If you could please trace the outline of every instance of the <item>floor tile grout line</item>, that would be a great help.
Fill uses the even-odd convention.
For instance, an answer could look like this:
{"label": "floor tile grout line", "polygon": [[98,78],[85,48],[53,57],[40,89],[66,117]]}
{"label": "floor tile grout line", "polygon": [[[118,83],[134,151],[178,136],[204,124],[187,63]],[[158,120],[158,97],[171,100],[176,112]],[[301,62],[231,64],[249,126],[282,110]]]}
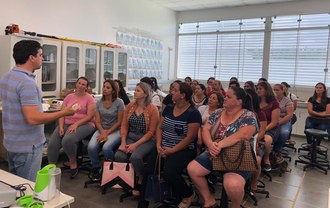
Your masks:
{"label": "floor tile grout line", "polygon": [[299,186],[295,195],[293,201],[291,208],[294,208],[296,202],[298,198],[299,193],[302,187],[302,184],[304,180],[306,174],[305,170],[304,173],[300,182]]}

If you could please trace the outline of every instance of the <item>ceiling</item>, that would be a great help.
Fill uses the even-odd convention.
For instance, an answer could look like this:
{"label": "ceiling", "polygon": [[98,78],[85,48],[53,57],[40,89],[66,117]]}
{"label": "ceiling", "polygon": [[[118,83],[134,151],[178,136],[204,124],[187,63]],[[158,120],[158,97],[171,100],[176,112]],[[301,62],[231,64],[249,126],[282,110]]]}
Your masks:
{"label": "ceiling", "polygon": [[299,1],[297,0],[148,0],[175,11],[184,11],[202,9],[217,8],[226,7],[245,6],[259,4],[263,4],[280,2]]}

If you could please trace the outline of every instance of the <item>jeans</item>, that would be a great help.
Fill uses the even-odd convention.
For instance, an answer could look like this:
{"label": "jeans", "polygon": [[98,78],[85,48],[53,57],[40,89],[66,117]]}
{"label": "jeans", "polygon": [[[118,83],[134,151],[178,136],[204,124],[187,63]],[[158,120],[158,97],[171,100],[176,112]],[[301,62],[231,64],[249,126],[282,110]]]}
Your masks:
{"label": "jeans", "polygon": [[88,145],[88,153],[91,160],[92,167],[95,168],[99,168],[100,166],[99,151],[102,145],[102,150],[105,157],[105,160],[109,160],[113,161],[114,159],[114,150],[118,148],[121,142],[120,131],[118,130],[112,133],[107,137],[107,141],[103,143],[98,142],[97,138],[100,134],[101,133],[97,130],[93,135]]}
{"label": "jeans", "polygon": [[[305,122],[305,129],[310,129],[314,128],[312,129],[326,130],[328,133],[329,135],[330,131],[330,125],[328,124],[317,124],[313,123],[310,117],[307,117],[306,121]],[[306,135],[307,142],[308,144],[312,144],[313,139],[312,136],[308,135]],[[320,145],[322,138],[317,138],[317,145]]]}
{"label": "jeans", "polygon": [[9,152],[7,153],[8,157],[8,163],[9,171],[14,174],[21,177],[31,181],[35,182],[37,173],[41,168],[42,159],[43,151],[43,144],[39,144],[38,146],[33,146],[32,152],[30,153],[23,153]]}
{"label": "jeans", "polygon": [[283,124],[279,127],[279,133],[278,138],[275,143],[274,146],[274,150],[277,152],[281,152],[281,151],[285,144],[288,139],[289,139],[291,131],[292,131],[292,126],[291,122],[287,122]]}

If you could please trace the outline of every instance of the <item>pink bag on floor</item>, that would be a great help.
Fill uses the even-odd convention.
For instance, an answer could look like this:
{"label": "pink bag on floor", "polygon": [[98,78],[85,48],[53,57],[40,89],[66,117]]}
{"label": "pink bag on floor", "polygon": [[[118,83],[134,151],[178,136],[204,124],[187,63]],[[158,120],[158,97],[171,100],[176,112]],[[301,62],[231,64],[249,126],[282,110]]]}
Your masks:
{"label": "pink bag on floor", "polygon": [[103,171],[102,175],[101,186],[104,186],[116,188],[133,189],[134,187],[134,180],[135,178],[134,171],[133,167],[131,163],[125,163],[117,162],[105,161],[103,165]]}

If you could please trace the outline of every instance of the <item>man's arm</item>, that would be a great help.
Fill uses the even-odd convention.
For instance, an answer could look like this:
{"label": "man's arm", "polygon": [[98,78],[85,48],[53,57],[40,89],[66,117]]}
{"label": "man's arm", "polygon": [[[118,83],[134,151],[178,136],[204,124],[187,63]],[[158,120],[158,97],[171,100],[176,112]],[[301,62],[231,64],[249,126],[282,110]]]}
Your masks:
{"label": "man's arm", "polygon": [[72,115],[80,108],[72,108],[72,107],[74,104],[67,106],[63,109],[57,112],[47,113],[43,112],[39,112],[38,107],[37,105],[25,106],[22,107],[22,111],[24,116],[27,123],[31,125],[38,125],[48,123],[61,117],[66,116]]}

